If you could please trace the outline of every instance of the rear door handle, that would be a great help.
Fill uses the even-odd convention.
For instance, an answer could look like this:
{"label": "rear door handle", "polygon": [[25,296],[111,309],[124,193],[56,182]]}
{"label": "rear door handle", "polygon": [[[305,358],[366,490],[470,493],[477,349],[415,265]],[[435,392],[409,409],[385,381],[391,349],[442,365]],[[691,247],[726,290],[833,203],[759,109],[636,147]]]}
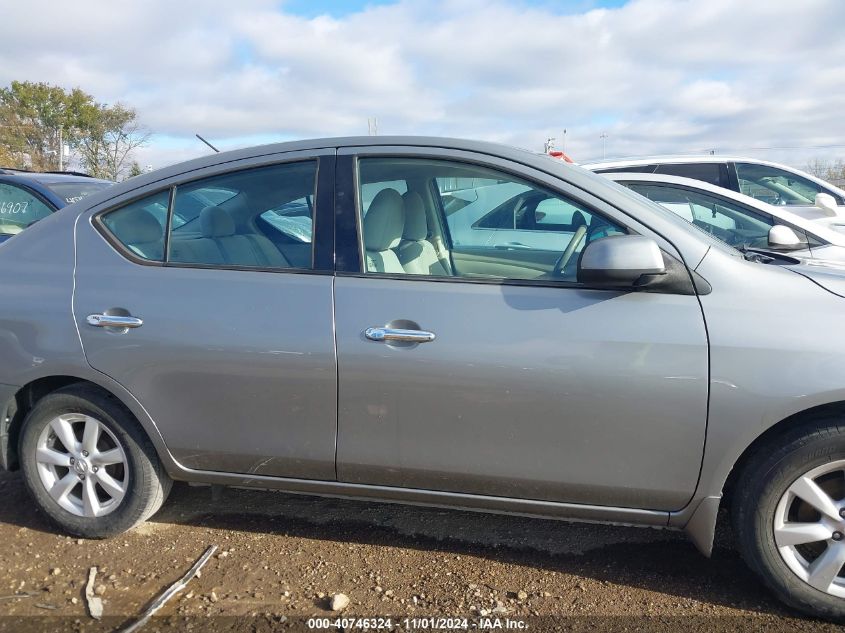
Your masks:
{"label": "rear door handle", "polygon": [[86,320],[89,325],[99,327],[132,328],[137,328],[143,326],[143,320],[139,318],[130,316],[116,316],[101,314],[92,314],[87,316]]}
{"label": "rear door handle", "polygon": [[366,339],[379,342],[386,341],[409,342],[419,343],[430,342],[435,339],[435,333],[419,330],[398,329],[381,327],[370,327],[365,332]]}

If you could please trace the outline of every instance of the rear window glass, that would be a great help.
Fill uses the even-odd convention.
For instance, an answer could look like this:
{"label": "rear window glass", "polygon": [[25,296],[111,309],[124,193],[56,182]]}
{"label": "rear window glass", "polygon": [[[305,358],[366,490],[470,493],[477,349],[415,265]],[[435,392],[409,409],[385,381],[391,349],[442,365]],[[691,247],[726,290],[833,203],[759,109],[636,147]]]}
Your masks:
{"label": "rear window glass", "polygon": [[67,182],[45,183],[45,186],[61,198],[66,205],[71,204],[83,199],[85,197],[109,187],[113,184],[112,183],[93,181],[75,181],[71,182]]}
{"label": "rear window glass", "polygon": [[727,163],[692,163],[690,164],[662,164],[658,165],[655,173],[665,174],[688,178],[705,182],[718,186],[724,186],[727,181]]}

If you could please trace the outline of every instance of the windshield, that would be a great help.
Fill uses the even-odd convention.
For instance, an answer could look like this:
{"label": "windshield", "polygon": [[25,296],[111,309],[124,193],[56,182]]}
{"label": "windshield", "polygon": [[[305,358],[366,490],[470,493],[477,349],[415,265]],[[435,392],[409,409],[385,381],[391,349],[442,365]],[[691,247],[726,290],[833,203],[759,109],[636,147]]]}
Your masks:
{"label": "windshield", "polygon": [[79,181],[68,181],[49,183],[45,183],[45,186],[62,199],[65,205],[68,205],[76,202],[87,196],[102,190],[112,185],[112,183],[99,181],[93,181],[81,180]]}
{"label": "windshield", "polygon": [[[779,168],[765,165],[737,162],[736,169],[741,193],[773,205],[787,205],[810,206],[814,205],[815,196],[819,193],[831,193],[819,184],[801,176]],[[838,196],[835,196],[839,205]]]}
{"label": "windshield", "polygon": [[699,226],[688,222],[668,209],[646,197],[632,191],[627,187],[627,183],[616,182],[620,191],[641,205],[646,205],[655,213],[686,231],[693,230],[697,236],[708,244],[717,248],[733,256],[739,257],[743,257],[741,252],[713,235]]}

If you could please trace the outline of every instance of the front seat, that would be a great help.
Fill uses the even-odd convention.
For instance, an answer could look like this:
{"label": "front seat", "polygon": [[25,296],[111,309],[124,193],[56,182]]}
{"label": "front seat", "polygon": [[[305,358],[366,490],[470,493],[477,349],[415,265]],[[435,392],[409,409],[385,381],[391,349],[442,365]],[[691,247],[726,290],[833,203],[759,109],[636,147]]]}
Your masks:
{"label": "front seat", "polygon": [[404,227],[403,238],[398,250],[399,259],[406,272],[413,274],[443,276],[448,276],[449,273],[437,255],[432,243],[428,241],[428,226],[424,206],[421,196],[415,192],[408,192],[403,196],[404,202],[405,225]]}
{"label": "front seat", "polygon": [[368,272],[397,273],[406,273],[393,249],[399,245],[403,234],[405,220],[404,216],[403,201],[401,195],[395,189],[384,189],[377,194],[373,200],[363,221],[363,228],[367,267]]}

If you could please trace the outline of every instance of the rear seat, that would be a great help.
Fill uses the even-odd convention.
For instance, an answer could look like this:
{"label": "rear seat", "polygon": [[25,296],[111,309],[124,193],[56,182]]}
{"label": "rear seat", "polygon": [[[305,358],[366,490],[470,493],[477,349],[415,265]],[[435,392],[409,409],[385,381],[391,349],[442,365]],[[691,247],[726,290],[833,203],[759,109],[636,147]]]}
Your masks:
{"label": "rear seat", "polygon": [[171,244],[171,261],[190,263],[200,263],[271,268],[284,268],[292,267],[284,256],[269,239],[260,234],[237,234],[233,218],[219,206],[209,206],[202,210],[199,217],[200,228],[202,237],[189,239],[174,239]]}

